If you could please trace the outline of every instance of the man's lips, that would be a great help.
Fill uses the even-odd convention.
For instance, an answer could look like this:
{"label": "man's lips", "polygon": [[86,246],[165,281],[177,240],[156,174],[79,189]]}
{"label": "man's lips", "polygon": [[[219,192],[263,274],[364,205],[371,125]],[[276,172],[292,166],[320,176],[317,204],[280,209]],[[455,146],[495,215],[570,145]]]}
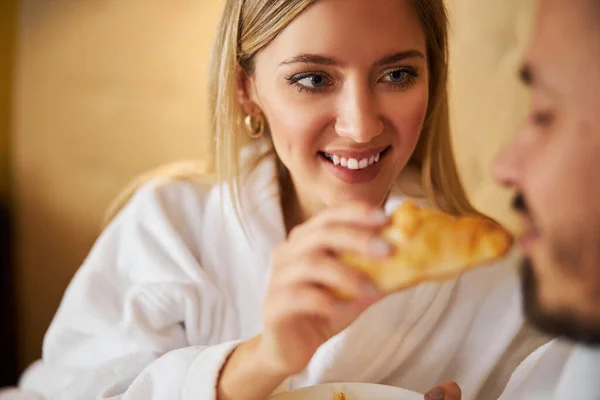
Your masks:
{"label": "man's lips", "polygon": [[520,217],[522,221],[523,229],[519,239],[519,243],[522,249],[526,252],[530,250],[533,245],[541,236],[541,231],[535,221],[529,213],[525,212],[520,212]]}

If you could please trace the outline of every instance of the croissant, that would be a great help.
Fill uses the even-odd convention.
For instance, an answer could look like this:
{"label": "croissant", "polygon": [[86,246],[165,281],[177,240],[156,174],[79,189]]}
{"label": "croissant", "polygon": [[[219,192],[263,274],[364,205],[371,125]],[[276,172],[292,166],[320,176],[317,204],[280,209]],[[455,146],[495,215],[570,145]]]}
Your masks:
{"label": "croissant", "polygon": [[413,286],[424,281],[435,281],[453,278],[465,271],[489,263],[503,257],[511,247],[513,242],[512,235],[500,225],[484,217],[473,215],[456,217],[432,208],[423,208],[411,201],[407,201],[394,210],[391,219],[391,224],[382,231],[382,237],[395,247],[395,253],[386,259],[369,259],[354,253],[341,254],[341,258],[344,263],[367,274],[382,292],[389,292]]}

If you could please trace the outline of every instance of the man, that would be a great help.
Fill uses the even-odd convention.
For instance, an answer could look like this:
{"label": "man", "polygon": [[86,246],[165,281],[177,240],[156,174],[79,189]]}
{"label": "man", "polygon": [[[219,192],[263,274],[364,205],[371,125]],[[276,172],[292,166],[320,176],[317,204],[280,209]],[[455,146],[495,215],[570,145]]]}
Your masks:
{"label": "man", "polygon": [[[575,341],[578,345],[564,369],[555,394],[555,399],[600,399],[600,346],[600,327],[600,0],[540,0],[534,31],[521,73],[521,78],[532,90],[532,106],[527,120],[515,138],[497,160],[493,170],[496,180],[517,192],[513,207],[522,216],[526,230],[519,241],[523,252],[522,277],[524,309],[528,320],[544,332]],[[425,396],[429,399],[460,400],[460,391],[454,383],[443,384]]]}

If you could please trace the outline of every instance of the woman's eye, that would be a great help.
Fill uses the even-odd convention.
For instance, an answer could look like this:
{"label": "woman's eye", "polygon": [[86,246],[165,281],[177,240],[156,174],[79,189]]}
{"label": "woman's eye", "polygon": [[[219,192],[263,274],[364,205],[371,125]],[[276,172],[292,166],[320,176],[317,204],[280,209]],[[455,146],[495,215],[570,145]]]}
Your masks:
{"label": "woman's eye", "polygon": [[387,74],[387,77],[391,82],[396,83],[400,83],[404,81],[407,77],[408,73],[404,70],[396,70]]}
{"label": "woman's eye", "polygon": [[389,85],[395,89],[406,89],[412,86],[416,81],[416,79],[420,74],[415,70],[407,68],[402,68],[389,71],[382,77],[382,82]]}
{"label": "woman's eye", "polygon": [[307,72],[305,73],[297,74],[287,79],[291,85],[295,87],[299,92],[316,92],[328,90],[329,86],[333,85],[333,83],[325,74],[312,72]]}
{"label": "woman's eye", "polygon": [[297,83],[303,86],[311,88],[319,88],[326,85],[328,83],[327,82],[326,78],[320,75],[308,75],[310,76],[306,76],[299,78],[301,79],[296,80]]}

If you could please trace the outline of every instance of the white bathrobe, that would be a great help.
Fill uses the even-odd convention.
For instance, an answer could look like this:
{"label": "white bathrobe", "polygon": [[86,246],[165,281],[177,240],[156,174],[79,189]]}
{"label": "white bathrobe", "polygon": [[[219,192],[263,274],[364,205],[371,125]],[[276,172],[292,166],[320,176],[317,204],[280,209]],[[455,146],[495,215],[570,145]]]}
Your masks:
{"label": "white bathrobe", "polygon": [[[217,376],[226,358],[238,344],[261,332],[261,307],[269,279],[269,260],[271,249],[286,238],[273,157],[267,157],[249,176],[242,188],[241,196],[249,235],[244,234],[234,213],[228,192],[195,183],[165,180],[149,182],[141,189],[102,234],[68,288],[44,340],[43,360],[30,369],[21,383],[21,389],[36,391],[48,399],[197,400],[214,400]],[[518,279],[513,261],[506,261],[468,273],[458,279],[441,283],[429,283],[389,296],[363,313],[355,323],[320,348],[304,372],[287,380],[279,390],[287,390],[323,382],[352,381],[384,383],[423,392],[443,380],[455,380],[462,386],[465,400],[490,398],[479,392],[522,326]],[[518,398],[506,393],[504,399],[529,398],[528,386],[538,394],[551,392],[569,349],[552,341],[536,352],[532,365],[543,355],[551,360],[543,380],[531,385],[528,373],[513,378],[511,386],[520,393]],[[387,212],[407,198],[394,190],[385,205]]]}

